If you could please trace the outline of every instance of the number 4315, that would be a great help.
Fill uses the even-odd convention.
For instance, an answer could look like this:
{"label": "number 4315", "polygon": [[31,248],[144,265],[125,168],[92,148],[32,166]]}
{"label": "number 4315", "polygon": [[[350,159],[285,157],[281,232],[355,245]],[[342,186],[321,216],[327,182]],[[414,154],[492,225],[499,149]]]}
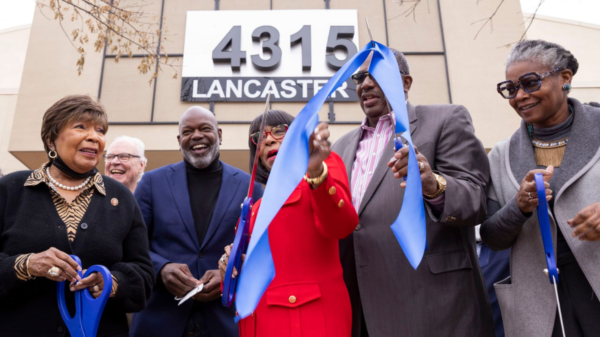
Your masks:
{"label": "number 4315", "polygon": [[[346,61],[357,53],[357,49],[352,40],[354,36],[354,26],[331,26],[329,32],[326,48],[326,60],[327,64],[331,69],[336,70],[340,69]],[[279,43],[280,33],[274,26],[260,26],[253,31],[252,36],[252,40],[258,42],[263,38],[267,39],[262,41],[262,49],[264,54],[271,54],[270,58],[264,60],[259,53],[251,55],[251,60],[254,67],[260,70],[267,71],[273,70],[279,66],[282,56],[282,52]],[[213,62],[222,62],[229,63],[234,71],[239,71],[242,62],[246,62],[246,51],[241,50],[241,26],[234,26],[214,49],[212,53]],[[290,42],[292,47],[296,45],[300,44],[302,49],[302,66],[303,70],[310,70],[312,65],[311,50],[311,25],[305,25],[297,32],[291,35]],[[336,57],[334,53],[335,50],[344,50],[346,54],[346,58],[341,60]]]}

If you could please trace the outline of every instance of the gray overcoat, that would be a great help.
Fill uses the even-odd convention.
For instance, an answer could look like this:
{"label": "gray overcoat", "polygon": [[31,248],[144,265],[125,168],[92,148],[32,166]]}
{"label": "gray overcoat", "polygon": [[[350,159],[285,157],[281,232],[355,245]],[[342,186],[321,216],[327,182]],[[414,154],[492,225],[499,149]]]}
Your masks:
{"label": "gray overcoat", "polygon": [[[507,238],[506,224],[495,222],[491,225],[484,224],[481,229],[481,235],[484,242],[494,249],[504,249],[512,247],[510,263],[511,267],[511,277],[496,284],[495,289],[502,313],[506,337],[548,337],[552,335],[557,306],[553,288],[543,271],[547,266],[536,211],[523,225],[521,231]],[[594,291],[596,295],[600,295],[600,242],[581,241],[571,236],[572,230],[566,221],[590,204],[600,202],[600,191],[598,187],[600,180],[600,109],[583,105],[575,99],[569,99],[569,103],[573,106],[574,119],[560,170],[550,181],[554,197],[554,217],[550,211],[551,230],[556,253],[556,229],[558,225]],[[515,200],[521,182],[529,170],[537,168],[531,143],[524,121],[511,138],[498,143],[489,154],[491,169],[491,185],[489,189],[489,198],[497,201],[507,212],[520,212]],[[561,186],[559,191],[554,190],[553,184]]]}
{"label": "gray overcoat", "polygon": [[[475,248],[474,226],[486,219],[486,184],[489,179],[488,161],[482,144],[475,136],[469,113],[462,105],[443,105],[413,106],[408,104],[411,136],[420,153],[424,154],[433,169],[446,178],[445,204],[442,213],[436,218],[428,207],[427,228],[428,251],[416,271],[411,267],[390,227],[398,215],[402,204],[404,190],[387,165],[394,154],[393,141],[389,141],[371,179],[358,211],[360,222],[354,233],[340,242],[340,251],[345,281],[351,298],[353,314],[352,337],[360,337],[362,310],[370,337],[409,336],[413,337],[430,336],[442,337],[493,336],[494,331],[490,305],[480,270]],[[333,150],[343,158],[350,180],[360,136],[360,127],[348,133],[333,145]]]}

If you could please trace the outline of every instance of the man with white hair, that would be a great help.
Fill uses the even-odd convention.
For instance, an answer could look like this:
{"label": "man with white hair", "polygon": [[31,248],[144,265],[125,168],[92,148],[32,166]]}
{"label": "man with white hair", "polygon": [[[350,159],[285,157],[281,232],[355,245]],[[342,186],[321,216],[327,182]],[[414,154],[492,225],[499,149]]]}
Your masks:
{"label": "man with white hair", "polygon": [[147,164],[147,160],[144,155],[145,149],[145,145],[140,139],[127,136],[118,136],[108,148],[105,158],[105,174],[109,177],[114,179],[124,184],[133,194],[135,190],[138,182],[141,179]]}

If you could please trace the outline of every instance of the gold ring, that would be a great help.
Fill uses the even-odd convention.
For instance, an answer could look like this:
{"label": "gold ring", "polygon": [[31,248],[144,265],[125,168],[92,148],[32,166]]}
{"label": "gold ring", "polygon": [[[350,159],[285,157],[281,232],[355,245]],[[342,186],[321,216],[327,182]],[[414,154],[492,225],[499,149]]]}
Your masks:
{"label": "gold ring", "polygon": [[420,171],[424,170],[425,166],[423,162],[418,162],[419,166],[419,169]]}
{"label": "gold ring", "polygon": [[52,277],[58,277],[60,274],[60,269],[58,267],[54,266],[47,271],[48,275]]}
{"label": "gold ring", "polygon": [[93,289],[94,292],[100,292],[100,289],[98,285],[94,285],[92,289]]}
{"label": "gold ring", "polygon": [[222,263],[226,265],[227,264],[225,259],[226,255],[223,255],[220,260],[221,262]]}

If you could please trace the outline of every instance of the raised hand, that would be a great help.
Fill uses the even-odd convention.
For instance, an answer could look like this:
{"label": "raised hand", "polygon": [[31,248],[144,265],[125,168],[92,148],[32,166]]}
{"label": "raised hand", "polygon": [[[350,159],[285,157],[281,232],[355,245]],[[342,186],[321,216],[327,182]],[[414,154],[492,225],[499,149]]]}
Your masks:
{"label": "raised hand", "polygon": [[523,213],[531,213],[539,204],[537,193],[537,190],[534,178],[536,173],[542,173],[545,182],[546,192],[546,197],[547,201],[552,200],[552,191],[548,182],[552,176],[554,171],[554,166],[548,166],[547,169],[538,169],[529,171],[521,182],[520,188],[516,196],[516,201],[519,208]]}
{"label": "raised hand", "polygon": [[[330,133],[328,129],[328,124],[322,121],[316,128],[309,140],[309,161],[307,171],[308,176],[311,178],[319,177],[323,172],[323,161],[328,158],[328,157],[331,152],[331,144],[328,140]],[[313,188],[317,188],[319,186],[313,186]]]}
{"label": "raised hand", "polygon": [[[416,155],[422,182],[422,189],[424,194],[431,195],[435,193],[438,189],[438,185],[430,165],[426,157],[418,152],[418,148],[414,147]],[[399,179],[407,175],[408,171],[409,147],[405,146],[397,151],[388,163],[388,167],[392,168],[395,178]],[[402,188],[406,188],[406,182],[402,181],[400,185]]]}

